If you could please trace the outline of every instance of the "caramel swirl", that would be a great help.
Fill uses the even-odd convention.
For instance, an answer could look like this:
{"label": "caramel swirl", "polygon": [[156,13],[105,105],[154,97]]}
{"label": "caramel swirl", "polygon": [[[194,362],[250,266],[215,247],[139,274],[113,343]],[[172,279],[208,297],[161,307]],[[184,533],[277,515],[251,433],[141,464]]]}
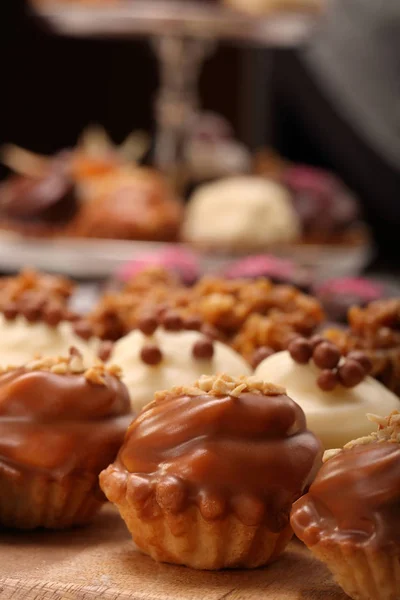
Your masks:
{"label": "caramel swirl", "polygon": [[288,397],[271,388],[270,394],[247,390],[236,395],[215,392],[195,395],[167,393],[161,400],[151,403],[130,426],[116,463],[101,475],[102,486],[111,501],[126,492],[144,518],[156,517],[161,511],[178,514],[190,505],[197,505],[203,517],[208,520],[222,517],[232,510],[243,523],[253,525],[263,522],[274,532],[280,531],[288,524],[290,508],[312,479],[315,466],[319,466],[320,446],[315,436],[306,429],[305,416],[300,407]]}
{"label": "caramel swirl", "polygon": [[356,545],[370,544],[375,547],[381,548],[394,547],[398,548],[400,536],[400,444],[386,441],[364,445],[357,445],[341,452],[324,464],[307,494],[294,504],[291,521],[294,531],[309,547],[321,542],[332,541],[352,543]]}
{"label": "caramel swirl", "polygon": [[77,474],[87,471],[97,473],[114,459],[130,420],[130,405],[128,393],[123,383],[104,370],[101,384],[94,383],[83,373],[62,375],[44,370],[33,370],[23,367],[8,371],[0,376],[0,467],[16,474],[27,469],[46,473],[57,479],[73,473]]}

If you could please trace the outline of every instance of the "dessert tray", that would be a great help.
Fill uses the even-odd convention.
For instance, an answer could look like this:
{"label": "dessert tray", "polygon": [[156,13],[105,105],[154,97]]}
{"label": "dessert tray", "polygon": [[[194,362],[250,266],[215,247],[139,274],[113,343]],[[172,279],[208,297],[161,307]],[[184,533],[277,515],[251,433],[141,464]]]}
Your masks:
{"label": "dessert tray", "polygon": [[345,600],[346,596],[333,581],[325,567],[316,560],[300,542],[294,540],[280,559],[269,567],[246,571],[238,570],[213,572],[197,571],[183,567],[158,563],[136,551],[124,524],[115,510],[109,506],[101,512],[90,526],[74,530],[54,532],[37,531],[33,533],[3,532],[0,539],[0,599],[27,600],[47,599],[52,600],[121,600],[127,598],[134,600],[231,600]]}
{"label": "dessert tray", "polygon": [[[111,275],[126,262],[149,253],[160,251],[168,247],[168,243],[86,239],[28,239],[9,233],[2,232],[0,238],[0,271],[13,273],[26,266],[79,278],[105,278]],[[313,269],[317,278],[351,275],[357,274],[366,266],[372,255],[372,250],[369,246],[325,245],[305,245],[266,247],[265,252],[280,257],[293,259],[300,265]],[[241,253],[233,254],[198,252],[199,262],[204,273],[215,273],[232,261],[240,257]]]}
{"label": "dessert tray", "polygon": [[77,3],[61,2],[35,2],[35,11],[58,33],[76,36],[101,36],[116,37],[144,35],[185,36],[201,39],[226,39],[232,41],[244,41],[264,45],[291,46],[303,41],[317,21],[318,12],[297,10],[275,11],[262,17],[247,15],[218,4],[211,4],[198,1],[160,0],[139,0],[110,2],[109,4]]}

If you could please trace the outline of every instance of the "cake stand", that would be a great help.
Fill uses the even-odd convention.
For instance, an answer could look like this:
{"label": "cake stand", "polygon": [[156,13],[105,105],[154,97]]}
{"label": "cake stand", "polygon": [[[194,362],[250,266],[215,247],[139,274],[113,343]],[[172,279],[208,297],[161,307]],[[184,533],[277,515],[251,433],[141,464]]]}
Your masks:
{"label": "cake stand", "polygon": [[160,72],[160,85],[155,104],[157,131],[154,161],[156,166],[168,174],[176,181],[183,165],[185,143],[188,127],[199,106],[198,91],[198,80],[204,60],[213,51],[219,39],[249,45],[281,47],[293,47],[305,40],[318,19],[318,13],[311,11],[299,11],[271,12],[261,17],[251,16],[208,1],[178,0],[114,0],[93,3],[62,0],[37,0],[34,5],[36,14],[56,33],[75,37],[112,38],[131,38],[144,35],[150,39],[158,59]]}

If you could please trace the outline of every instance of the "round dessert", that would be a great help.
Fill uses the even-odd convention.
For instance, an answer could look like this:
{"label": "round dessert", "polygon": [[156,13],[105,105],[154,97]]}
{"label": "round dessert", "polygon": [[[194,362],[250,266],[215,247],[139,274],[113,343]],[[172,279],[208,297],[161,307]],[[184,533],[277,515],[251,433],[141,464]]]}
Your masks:
{"label": "round dessert", "polygon": [[39,527],[62,528],[88,522],[105,500],[98,486],[98,475],[116,456],[131,418],[129,396],[126,388],[119,378],[119,370],[115,367],[106,368],[102,364],[85,369],[82,358],[76,349],[72,349],[68,358],[48,358],[36,360],[22,367],[11,367],[0,372],[0,525],[28,529]]}
{"label": "round dessert", "polygon": [[178,382],[182,385],[188,385],[203,374],[211,375],[224,372],[234,376],[251,374],[251,369],[244,359],[228,346],[218,341],[213,340],[198,331],[182,330],[183,323],[178,315],[167,315],[163,327],[158,326],[157,320],[151,316],[143,318],[139,325],[141,329],[133,331],[114,344],[110,360],[120,366],[123,372],[123,380],[129,391],[134,410],[140,410],[153,396],[156,391],[170,388]]}
{"label": "round dessert", "polygon": [[5,367],[11,364],[16,365],[22,365],[38,356],[44,357],[65,355],[71,346],[75,347],[81,352],[86,367],[95,364],[101,347],[100,340],[92,336],[90,328],[83,322],[78,321],[73,323],[63,319],[62,314],[58,309],[54,309],[54,313],[49,311],[47,317],[42,315],[36,316],[30,308],[17,312],[17,307],[11,306],[4,307],[0,313],[0,330],[1,334],[0,347],[0,366]]}
{"label": "round dessert", "polygon": [[353,306],[364,306],[373,301],[378,300],[388,294],[384,285],[376,281],[370,279],[358,277],[356,278],[345,277],[327,280],[320,284],[314,286],[314,294],[320,301],[325,310],[328,317],[334,322],[347,322],[347,317],[349,309]]}
{"label": "round dessert", "polygon": [[271,12],[294,10],[297,11],[318,11],[322,5],[321,0],[223,0],[224,3],[233,8],[252,15],[257,16],[269,14]]}
{"label": "round dessert", "polygon": [[248,378],[236,378],[220,375],[212,377],[204,376],[189,387],[176,387],[156,394],[154,399],[130,426],[116,461],[100,475],[100,484],[107,497],[117,506],[139,548],[156,560],[185,565],[200,569],[214,569],[236,567],[252,568],[272,561],[282,552],[292,535],[289,520],[290,507],[312,480],[320,462],[320,443],[307,429],[304,414],[298,405],[286,396],[282,388]]}
{"label": "round dessert", "polygon": [[36,177],[23,175],[13,175],[0,185],[0,227],[17,231],[27,235],[38,235],[58,233],[73,216],[76,212],[78,207],[74,183],[68,170],[69,154],[63,152],[48,161],[47,169]]}
{"label": "round dessert", "polygon": [[290,200],[290,196],[283,187],[276,183],[254,176],[239,176],[219,180],[219,181],[202,185],[192,195],[187,206],[183,230],[183,237],[186,241],[207,248],[239,250],[264,249],[269,245],[295,241],[299,237],[300,227],[298,218]]}
{"label": "round dessert", "polygon": [[268,357],[260,363],[255,372],[256,377],[285,387],[289,395],[295,398],[306,414],[308,426],[321,440],[326,449],[342,446],[350,440],[360,436],[367,435],[373,430],[373,424],[365,419],[365,415],[370,412],[382,412],[389,413],[393,410],[400,408],[400,399],[381,384],[367,374],[370,367],[367,357],[362,353],[355,353],[344,359],[340,354],[336,346],[316,336],[311,342],[298,337],[289,346],[289,351],[279,352]]}
{"label": "round dessert", "polygon": [[165,179],[157,172],[148,168],[141,167],[116,169],[108,175],[93,178],[85,187],[81,208],[75,219],[71,221],[66,233],[72,237],[79,237],[167,241],[176,240],[182,217],[182,206]]}
{"label": "round dessert", "polygon": [[296,534],[310,549],[315,556],[326,564],[341,587],[353,600],[397,600],[400,596],[400,415],[396,410],[387,418],[368,416],[379,429],[369,436],[349,442],[343,449],[325,453],[325,463],[307,493],[294,504],[291,517],[291,523]]}

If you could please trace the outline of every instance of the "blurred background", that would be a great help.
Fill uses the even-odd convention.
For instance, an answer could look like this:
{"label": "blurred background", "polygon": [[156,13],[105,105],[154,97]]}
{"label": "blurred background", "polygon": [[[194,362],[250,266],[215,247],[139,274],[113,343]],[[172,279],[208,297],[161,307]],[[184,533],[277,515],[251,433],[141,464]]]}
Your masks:
{"label": "blurred background", "polygon": [[[266,39],[266,44],[214,36],[202,50],[195,103],[198,118],[188,134],[190,169],[178,160],[179,171],[173,169],[171,156],[159,159],[157,166],[177,189],[179,197],[186,202],[201,184],[236,175],[268,178],[289,190],[301,222],[301,239],[276,241],[318,243],[316,261],[321,244],[369,248],[357,269],[397,271],[399,253],[398,230],[400,223],[399,189],[400,178],[399,45],[400,9],[390,0],[375,3],[371,0],[321,0],[305,33],[288,42],[288,32],[283,28],[284,43]],[[36,154],[53,156],[65,148],[76,148],[83,131],[91,125],[101,126],[115,144],[121,144],[132,131],[146,132],[149,138],[142,155],[146,163],[157,162],[156,136],[160,134],[160,122],[157,128],[155,103],[161,85],[174,87],[173,76],[162,71],[156,36],[80,35],[59,35],[42,13],[54,11],[52,0],[38,1],[35,8],[39,16],[23,0],[13,0],[1,19],[3,56],[0,126],[0,144],[26,149]],[[7,150],[1,169],[0,215],[4,229],[32,239],[32,230],[25,224],[45,218],[39,210],[24,210],[31,190],[11,185],[20,157]],[[232,154],[232,161],[211,174],[209,165],[204,166],[204,148],[193,143],[209,138],[214,145],[228,137],[237,150],[220,148],[218,160]],[[342,202],[343,194],[352,197],[357,208],[350,218],[364,225],[348,240],[349,207]],[[97,2],[65,1],[63,10],[76,10],[81,4],[95,15]],[[270,18],[270,2],[258,3],[254,21]],[[324,202],[328,202],[334,223],[320,225],[316,215],[324,211]],[[242,11],[243,7],[224,7],[227,20],[242,14],[245,23],[251,17]],[[188,225],[185,240],[204,243],[203,236]],[[288,11],[311,14],[310,7],[298,0]],[[203,219],[206,213],[197,207],[197,215],[182,216],[183,220]],[[121,5],[135,5],[135,0],[113,1],[114,11]],[[89,225],[87,237],[119,237],[99,234]],[[271,251],[267,238],[264,245],[243,250]],[[323,228],[331,232],[323,239],[316,239],[315,232]],[[206,240],[205,250],[216,250],[215,240]],[[215,10],[216,2],[198,1],[210,10]],[[230,251],[239,238],[232,237],[225,250]],[[32,176],[25,164],[18,176]],[[176,148],[174,157],[182,155],[182,148]],[[139,236],[121,234],[123,238],[134,239]],[[182,233],[170,237],[181,241]],[[303,171],[289,171],[300,165]],[[303,165],[317,168],[304,171]],[[151,242],[151,234],[141,237]],[[171,98],[164,100],[170,109]],[[347,228],[344,238],[340,227]],[[163,242],[165,236],[154,236]]]}

